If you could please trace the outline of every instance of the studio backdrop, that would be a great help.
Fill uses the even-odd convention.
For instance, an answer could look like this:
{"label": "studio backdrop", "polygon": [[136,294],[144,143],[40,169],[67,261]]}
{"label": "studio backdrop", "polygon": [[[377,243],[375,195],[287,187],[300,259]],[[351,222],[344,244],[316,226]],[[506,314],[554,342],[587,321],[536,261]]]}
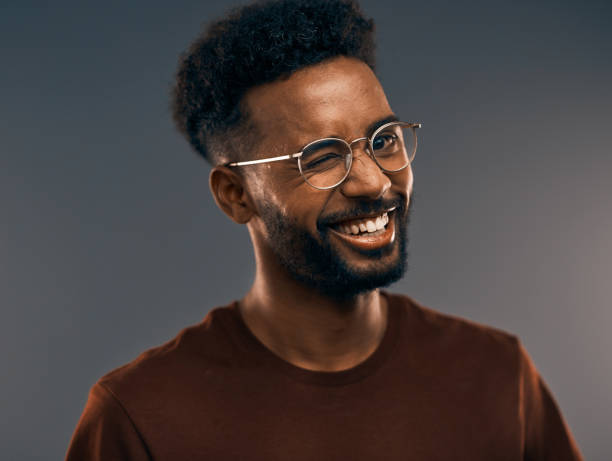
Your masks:
{"label": "studio backdrop", "polygon": [[[0,458],[25,461],[62,459],[92,384],[105,373],[175,336],[182,327],[199,322],[211,308],[241,297],[252,283],[254,267],[250,241],[244,227],[231,223],[216,207],[208,191],[209,167],[174,129],[169,110],[169,96],[178,57],[206,22],[225,13],[234,1],[159,1],[122,2],[4,2],[0,10],[0,213],[0,348],[3,352],[0,386]],[[415,179],[414,211],[410,226],[409,272],[390,289],[407,294],[429,307],[518,334],[553,392],[586,460],[611,460],[612,293],[612,8],[607,1],[362,1],[362,7],[377,23],[378,73],[393,109],[402,120],[421,122],[419,149],[413,164]]]}

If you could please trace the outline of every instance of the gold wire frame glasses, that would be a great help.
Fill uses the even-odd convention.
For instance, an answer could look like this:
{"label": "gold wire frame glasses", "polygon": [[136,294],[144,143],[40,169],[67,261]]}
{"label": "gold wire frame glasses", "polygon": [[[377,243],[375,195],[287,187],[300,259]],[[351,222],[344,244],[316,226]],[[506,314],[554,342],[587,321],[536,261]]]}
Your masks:
{"label": "gold wire frame glasses", "polygon": [[353,158],[353,151],[351,146],[356,142],[367,141],[366,153],[382,171],[389,173],[399,172],[407,167],[413,160],[416,152],[417,142],[416,129],[421,127],[421,123],[413,123],[394,121],[382,125],[374,131],[371,137],[362,137],[349,142],[339,138],[322,138],[309,143],[299,152],[291,154],[254,160],[228,163],[224,166],[233,167],[252,165],[291,159],[297,159],[299,171],[304,180],[312,187],[322,190],[327,190],[339,186],[349,175]]}

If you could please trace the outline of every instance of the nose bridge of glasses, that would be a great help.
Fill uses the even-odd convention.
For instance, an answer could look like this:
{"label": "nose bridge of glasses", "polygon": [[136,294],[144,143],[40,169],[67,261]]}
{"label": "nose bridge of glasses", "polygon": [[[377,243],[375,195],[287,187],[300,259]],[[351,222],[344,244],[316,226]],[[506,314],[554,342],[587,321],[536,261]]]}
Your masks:
{"label": "nose bridge of glasses", "polygon": [[365,141],[364,151],[370,158],[372,155],[369,139],[368,137],[361,137],[356,139],[355,139],[349,143],[348,142],[349,146],[353,152],[353,157],[354,155],[354,149],[353,145],[360,142]]}
{"label": "nose bridge of glasses", "polygon": [[[375,167],[377,171],[381,169],[373,154],[370,142],[370,138],[366,137],[360,137],[348,143],[351,149],[353,161],[352,159],[351,172],[353,174],[361,174],[372,175],[370,168]],[[356,150],[353,146],[364,141],[366,141],[362,151],[366,154],[365,157],[358,158],[356,154]],[[356,173],[356,170],[363,170],[358,173]],[[360,167],[355,165],[360,164]],[[367,157],[370,161],[366,160]]]}
{"label": "nose bridge of glasses", "polygon": [[[390,185],[390,180],[379,165],[373,154],[371,145],[370,138],[366,137],[360,137],[348,143],[351,149],[352,155],[352,161],[344,179],[343,193],[350,195],[365,195],[378,198],[381,197]],[[365,141],[363,148],[364,155],[357,155],[355,145]]]}

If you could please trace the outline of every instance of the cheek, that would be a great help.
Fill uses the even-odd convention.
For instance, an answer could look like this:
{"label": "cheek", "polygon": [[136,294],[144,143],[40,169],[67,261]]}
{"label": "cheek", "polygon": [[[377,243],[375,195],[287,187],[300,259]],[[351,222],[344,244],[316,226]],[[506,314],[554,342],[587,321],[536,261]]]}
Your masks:
{"label": "cheek", "polygon": [[310,188],[303,180],[297,168],[284,168],[280,165],[267,164],[259,165],[250,172],[249,181],[249,192],[260,200],[264,200],[280,209],[289,212],[286,208],[290,206],[308,193]]}
{"label": "cheek", "polygon": [[317,221],[325,213],[327,205],[332,196],[333,191],[316,190],[307,184],[300,175],[299,171],[288,168],[284,169],[274,165],[263,164],[247,172],[248,176],[248,191],[260,213],[264,207],[271,207],[288,221],[313,234],[317,233]]}
{"label": "cheek", "polygon": [[280,210],[284,211],[284,201],[283,194],[285,189],[274,174],[269,165],[258,165],[247,172],[248,180],[248,192],[251,197],[258,208],[264,204],[272,206]]}
{"label": "cheek", "polygon": [[327,194],[322,191],[315,191],[302,180],[297,183],[284,181],[280,181],[277,176],[260,174],[255,180],[251,182],[250,191],[257,207],[270,206],[277,210],[281,216],[304,229],[315,230],[317,221],[325,206]]}
{"label": "cheek", "polygon": [[409,195],[411,195],[413,190],[413,183],[414,179],[412,171],[410,165],[407,169],[408,171],[408,175],[407,188]]}
{"label": "cheek", "polygon": [[407,196],[411,195],[413,188],[413,174],[410,165],[406,169],[392,175],[392,182],[396,190],[400,191],[405,192]]}
{"label": "cheek", "polygon": [[311,232],[315,232],[318,220],[324,211],[326,201],[327,193],[322,191],[317,191],[303,182],[296,186],[293,185],[285,190],[283,195],[277,197],[279,203],[277,205],[280,210],[292,221],[302,228]]}

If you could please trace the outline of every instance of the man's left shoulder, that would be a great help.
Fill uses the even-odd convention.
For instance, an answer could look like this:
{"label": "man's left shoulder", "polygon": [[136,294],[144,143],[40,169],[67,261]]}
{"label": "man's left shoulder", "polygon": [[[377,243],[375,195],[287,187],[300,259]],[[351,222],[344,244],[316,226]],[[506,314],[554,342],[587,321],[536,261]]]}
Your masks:
{"label": "man's left shoulder", "polygon": [[420,343],[434,350],[447,351],[455,355],[460,354],[466,357],[480,357],[487,356],[514,361],[518,360],[520,352],[520,340],[517,335],[496,327],[477,322],[460,316],[442,312],[428,307],[405,295],[386,293],[390,302],[403,313],[407,320],[406,325],[414,339]]}

